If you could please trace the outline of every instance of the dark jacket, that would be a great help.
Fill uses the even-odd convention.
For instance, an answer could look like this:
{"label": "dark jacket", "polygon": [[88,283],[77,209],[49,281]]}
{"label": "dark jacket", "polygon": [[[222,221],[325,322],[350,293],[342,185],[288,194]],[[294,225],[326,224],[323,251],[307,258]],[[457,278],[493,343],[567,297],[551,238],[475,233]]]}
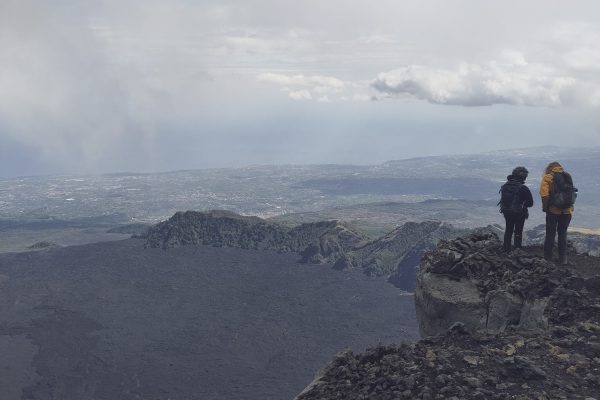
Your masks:
{"label": "dark jacket", "polygon": [[523,206],[523,213],[526,219],[529,215],[528,208],[533,206],[534,203],[532,194],[529,188],[525,184],[525,182],[523,178],[516,176],[510,175],[507,176],[507,180],[506,184],[513,185],[519,185],[519,201]]}

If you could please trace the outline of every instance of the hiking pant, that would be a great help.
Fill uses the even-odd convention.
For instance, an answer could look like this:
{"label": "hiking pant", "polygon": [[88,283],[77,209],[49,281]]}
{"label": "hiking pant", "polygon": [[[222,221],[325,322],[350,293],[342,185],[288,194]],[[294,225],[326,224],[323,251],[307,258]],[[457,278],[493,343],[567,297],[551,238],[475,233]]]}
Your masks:
{"label": "hiking pant", "polygon": [[507,252],[511,250],[511,243],[514,232],[514,248],[522,248],[522,237],[525,220],[526,218],[524,214],[518,214],[504,213],[505,223],[506,221],[503,248]]}
{"label": "hiking pant", "polygon": [[546,234],[544,246],[544,257],[549,260],[552,256],[553,248],[556,234],[558,233],[558,243],[559,261],[561,262],[566,260],[567,239],[567,229],[570,223],[572,217],[571,214],[554,214],[550,212],[546,212]]}

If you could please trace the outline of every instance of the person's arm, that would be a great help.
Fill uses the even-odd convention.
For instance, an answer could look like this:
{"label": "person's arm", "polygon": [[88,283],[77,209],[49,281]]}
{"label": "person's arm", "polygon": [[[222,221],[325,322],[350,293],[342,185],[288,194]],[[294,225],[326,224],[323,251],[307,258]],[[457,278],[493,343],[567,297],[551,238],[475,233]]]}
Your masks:
{"label": "person's arm", "polygon": [[546,174],[542,179],[539,192],[541,197],[542,203],[542,208],[545,213],[548,210],[550,197],[550,193],[552,181],[553,177],[552,174]]}
{"label": "person's arm", "polygon": [[528,208],[533,206],[534,202],[532,194],[530,190],[527,186],[523,185],[522,187],[523,187],[522,193],[523,199],[522,197],[524,207]]}

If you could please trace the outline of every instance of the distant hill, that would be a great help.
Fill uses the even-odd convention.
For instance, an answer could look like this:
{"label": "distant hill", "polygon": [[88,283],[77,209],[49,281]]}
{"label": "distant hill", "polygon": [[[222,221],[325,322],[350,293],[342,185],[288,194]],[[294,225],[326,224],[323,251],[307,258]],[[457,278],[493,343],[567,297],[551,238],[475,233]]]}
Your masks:
{"label": "distant hill", "polygon": [[333,262],[342,254],[350,250],[359,243],[367,239],[348,225],[337,221],[325,221],[303,224],[293,228],[288,228],[260,218],[243,216],[227,211],[214,210],[206,213],[191,211],[177,213],[168,220],[160,223],[149,229],[146,235],[146,247],[169,249],[189,245],[207,245],[233,247],[248,249],[300,253],[304,262],[319,263]]}
{"label": "distant hill", "polygon": [[438,221],[428,221],[419,223],[409,222],[376,239],[370,240],[349,224],[335,220],[304,223],[294,227],[289,227],[256,217],[243,216],[227,211],[216,210],[208,212],[198,212],[194,211],[178,212],[166,221],[160,223],[149,229],[146,235],[146,247],[168,249],[191,245],[207,245],[259,250],[271,250],[281,252],[291,252],[299,254],[300,262],[322,264],[329,263],[338,269],[361,269],[367,276],[383,276],[389,279],[391,283],[404,290],[410,291],[414,289],[415,270],[422,254],[435,246],[440,239],[451,239],[469,231],[465,229],[458,229]]}

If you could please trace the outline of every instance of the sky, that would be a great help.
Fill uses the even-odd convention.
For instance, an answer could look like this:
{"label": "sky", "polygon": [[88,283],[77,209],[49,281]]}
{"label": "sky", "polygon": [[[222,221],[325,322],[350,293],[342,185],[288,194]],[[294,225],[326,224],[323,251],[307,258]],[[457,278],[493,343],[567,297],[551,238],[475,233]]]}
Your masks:
{"label": "sky", "polygon": [[545,145],[600,146],[600,2],[590,1],[369,0],[238,0],[79,0],[0,0],[0,177],[47,174],[82,174],[127,171],[143,172],[269,164],[375,164],[389,160],[431,155],[479,152]]}

